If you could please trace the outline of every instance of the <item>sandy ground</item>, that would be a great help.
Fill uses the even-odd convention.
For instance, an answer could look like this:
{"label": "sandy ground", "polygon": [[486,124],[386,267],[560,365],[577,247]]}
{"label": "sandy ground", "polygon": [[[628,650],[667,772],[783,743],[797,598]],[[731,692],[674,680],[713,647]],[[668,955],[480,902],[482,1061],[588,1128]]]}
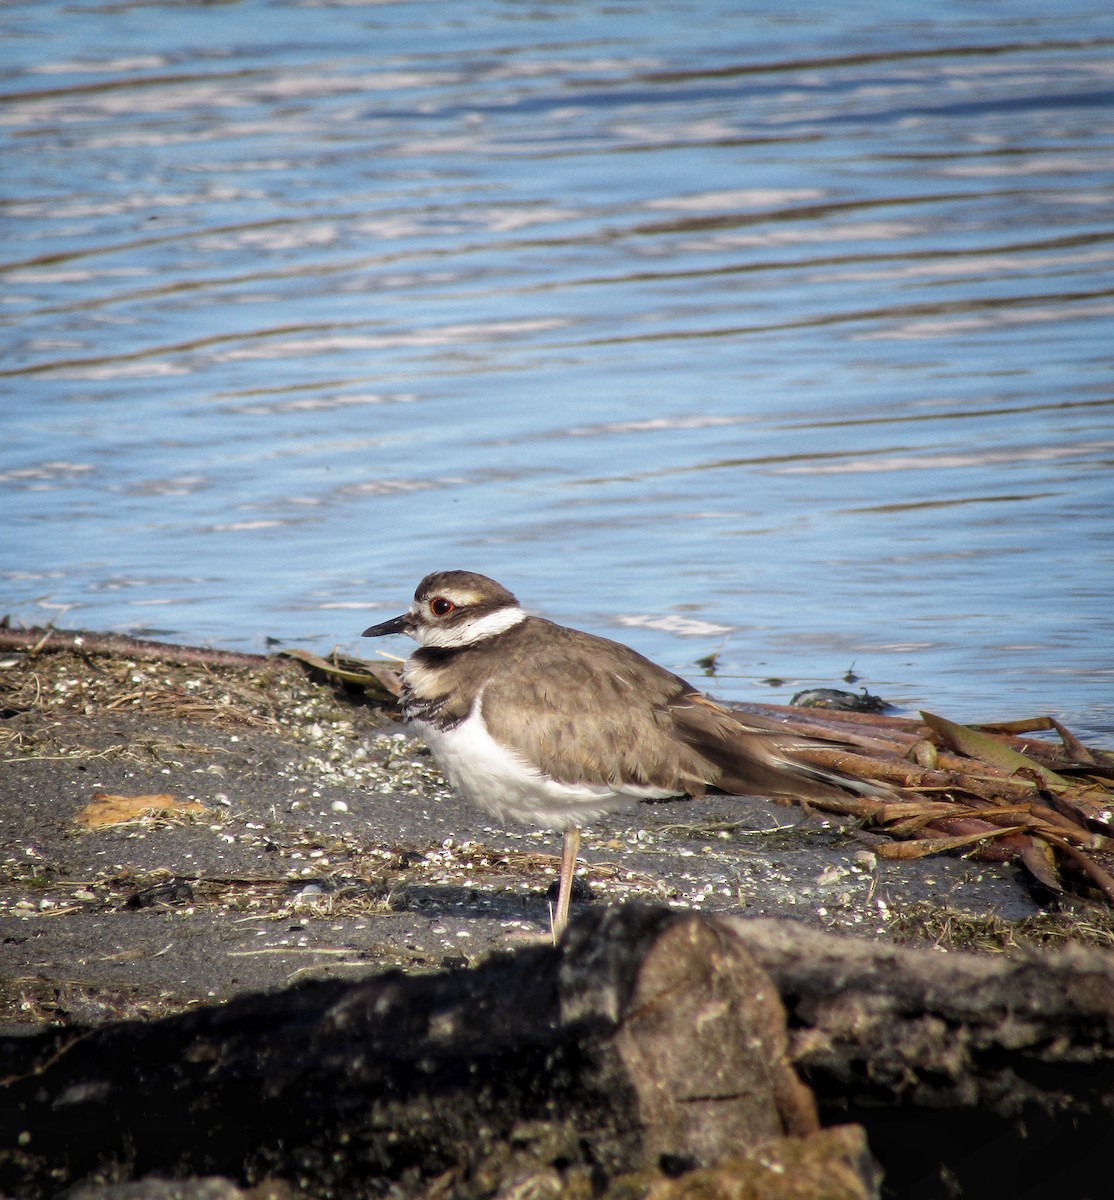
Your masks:
{"label": "sandy ground", "polygon": [[[559,835],[496,827],[449,791],[422,745],[407,737],[374,697],[317,677],[298,662],[278,657],[247,665],[172,664],[57,652],[33,655],[4,651],[0,664],[0,1035],[32,1031],[47,1023],[97,1023],[122,1017],[155,1016],[250,990],[285,986],[314,974],[347,977],[394,967],[422,970],[472,963],[487,953],[549,936],[548,885],[556,878]],[[972,916],[1004,943],[1046,919],[1016,867],[940,856],[916,862],[881,861],[852,824],[757,799],[716,797],[698,801],[640,805],[585,832],[583,874],[595,904],[637,899],[702,910],[793,917],[816,926],[877,938],[931,938],[946,948],[957,926]],[[97,794],[161,797],[162,813],[88,829],[90,806]]]}

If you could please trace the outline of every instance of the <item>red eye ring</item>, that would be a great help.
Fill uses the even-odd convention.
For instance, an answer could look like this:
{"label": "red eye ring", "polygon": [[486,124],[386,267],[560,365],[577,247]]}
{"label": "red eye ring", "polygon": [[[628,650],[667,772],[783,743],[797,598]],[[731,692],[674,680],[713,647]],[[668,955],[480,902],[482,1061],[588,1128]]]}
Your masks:
{"label": "red eye ring", "polygon": [[436,616],[442,617],[447,615],[455,609],[456,605],[450,600],[442,596],[434,597],[430,602],[430,611]]}

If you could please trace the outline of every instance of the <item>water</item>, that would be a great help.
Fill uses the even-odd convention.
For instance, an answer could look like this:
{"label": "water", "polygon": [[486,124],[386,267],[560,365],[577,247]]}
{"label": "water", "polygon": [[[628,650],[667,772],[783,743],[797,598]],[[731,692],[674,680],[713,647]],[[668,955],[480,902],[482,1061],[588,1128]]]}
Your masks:
{"label": "water", "polygon": [[[1054,712],[1086,733],[1114,732],[1113,474],[1114,452],[1114,13],[1106,3],[935,4],[927,16],[893,0],[867,5],[680,3],[149,3],[36,0],[0,8],[4,352],[0,370],[0,610],[18,619],[258,650],[274,640],[373,653],[358,631],[403,607],[421,574],[447,565],[485,571],[513,588],[529,608],[629,642],[729,699],[786,701],[801,686],[840,686],[848,667],[894,704],[975,720]],[[695,661],[716,651],[717,677],[704,681]]]}

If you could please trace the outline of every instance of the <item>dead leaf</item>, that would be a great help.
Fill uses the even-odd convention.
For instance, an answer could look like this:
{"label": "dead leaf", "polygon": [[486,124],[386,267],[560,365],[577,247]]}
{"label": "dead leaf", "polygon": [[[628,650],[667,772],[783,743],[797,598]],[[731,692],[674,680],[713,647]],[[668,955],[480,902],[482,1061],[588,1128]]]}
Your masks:
{"label": "dead leaf", "polygon": [[331,678],[363,687],[370,696],[389,702],[396,702],[401,688],[398,672],[389,668],[378,666],[358,658],[333,654],[330,661],[311,652],[297,648],[282,651],[284,656],[293,658]]}
{"label": "dead leaf", "polygon": [[939,838],[926,838],[894,843],[879,843],[872,846],[872,850],[878,857],[903,860],[916,859],[938,853],[950,851],[996,838],[1023,832],[1023,827],[1015,826],[958,836]]}
{"label": "dead leaf", "polygon": [[988,732],[998,732],[1015,735],[1031,732],[1053,730],[1060,736],[1064,749],[1076,763],[1091,765],[1099,765],[1095,754],[1058,721],[1050,716],[1043,716],[1006,722],[979,724],[978,729]]}
{"label": "dead leaf", "polygon": [[946,817],[960,811],[958,806],[953,802],[934,801],[926,798],[897,803],[885,803],[878,816],[879,824],[883,825],[887,831],[899,836],[911,835],[924,825],[938,818]]}
{"label": "dead leaf", "polygon": [[[1096,781],[1074,783],[1069,791],[1049,793],[1053,806],[1064,816],[1077,822],[1085,828],[1092,829],[1096,827],[1108,831],[1114,830],[1114,793]],[[1107,848],[1111,839],[1109,832],[1095,835],[1094,848]]]}
{"label": "dead leaf", "polygon": [[1064,857],[1068,859],[1101,890],[1109,904],[1114,904],[1114,877],[1090,856],[1071,844],[1053,836],[1049,836],[1046,840],[1053,846],[1059,849]]}
{"label": "dead leaf", "polygon": [[1039,776],[1045,784],[1057,787],[1071,787],[1070,782],[1031,757],[1009,747],[991,735],[971,727],[952,722],[923,710],[921,715],[925,722],[941,739],[949,749],[1015,775],[1021,771],[1032,772]]}
{"label": "dead leaf", "polygon": [[196,801],[180,800],[170,794],[146,794],[130,796],[106,793],[93,793],[92,802],[75,816],[74,823],[89,829],[108,828],[137,821],[153,816],[167,816],[182,817],[200,815],[209,812],[206,806]]}
{"label": "dead leaf", "polygon": [[1021,862],[1044,887],[1054,894],[1063,893],[1063,886],[1060,881],[1056,857],[1051,846],[1044,839],[1029,839],[1019,856]]}

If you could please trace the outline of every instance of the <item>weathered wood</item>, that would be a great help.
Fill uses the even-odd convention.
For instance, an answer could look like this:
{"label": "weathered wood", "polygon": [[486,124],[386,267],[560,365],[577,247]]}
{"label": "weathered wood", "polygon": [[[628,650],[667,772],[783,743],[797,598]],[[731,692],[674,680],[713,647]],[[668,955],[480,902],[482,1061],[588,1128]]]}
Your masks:
{"label": "weathered wood", "polygon": [[[867,1122],[874,1150],[897,1178],[903,1169],[934,1170],[992,1140],[999,1155],[986,1175],[1000,1181],[1035,1129],[1050,1138],[1093,1138],[1114,1116],[1114,954],[1075,947],[1004,958],[912,950],[818,933],[794,922],[687,916],[633,906],[589,913],[575,920],[564,942],[497,957],[473,970],[415,977],[395,973],[354,984],[319,982],[154,1022],[52,1033],[0,1043],[0,1190],[31,1198],[50,1196],[74,1181],[147,1176],[222,1176],[244,1183],[280,1178],[302,1195],[486,1197],[533,1178],[586,1197],[629,1172],[703,1168],[817,1130],[813,1097],[790,1069],[789,1054],[811,1082],[824,1114]],[[840,1195],[869,1196],[871,1185],[846,1136],[831,1151],[859,1183]]]}
{"label": "weathered wood", "polygon": [[905,948],[826,934],[795,922],[727,917],[719,919],[741,938],[774,981],[791,1017],[793,1058],[822,1097],[839,1095],[843,1103],[906,1108],[979,1110],[1007,1119],[1037,1109],[1064,1119],[1114,1115],[1114,952],[1073,946],[1051,951],[1017,951],[1009,956],[981,956]]}
{"label": "weathered wood", "polygon": [[342,655],[335,651],[327,658],[296,648],[285,649],[277,654],[264,655],[177,644],[137,638],[126,635],[41,628],[15,629],[0,625],[0,650],[10,649],[23,652],[30,661],[46,653],[75,653],[85,658],[106,657],[179,666],[259,669],[286,658],[300,662],[314,674],[353,689],[361,687],[377,702],[394,708],[400,688],[398,673],[391,668]]}
{"label": "weathered wood", "polygon": [[262,666],[270,656],[161,642],[122,635],[37,627],[22,629],[0,627],[0,648],[36,654],[66,651],[92,656],[106,656],[128,658],[138,661],[215,666]]}
{"label": "weathered wood", "polygon": [[662,1161],[688,1166],[707,1165],[784,1134],[804,1134],[817,1128],[811,1097],[788,1066],[784,1017],[773,986],[729,928],[658,909],[612,909],[578,922],[560,948],[541,947],[494,959],[476,970],[416,977],[393,974],[356,984],[315,983],[151,1023],[65,1031],[0,1045],[0,1188],[24,1197],[48,1196],[75,1180],[149,1175],[221,1175],[249,1183],[277,1175],[311,1196],[380,1194],[387,1184],[413,1194],[447,1171],[459,1196],[488,1195],[513,1178],[559,1165],[565,1177],[606,1178]]}

